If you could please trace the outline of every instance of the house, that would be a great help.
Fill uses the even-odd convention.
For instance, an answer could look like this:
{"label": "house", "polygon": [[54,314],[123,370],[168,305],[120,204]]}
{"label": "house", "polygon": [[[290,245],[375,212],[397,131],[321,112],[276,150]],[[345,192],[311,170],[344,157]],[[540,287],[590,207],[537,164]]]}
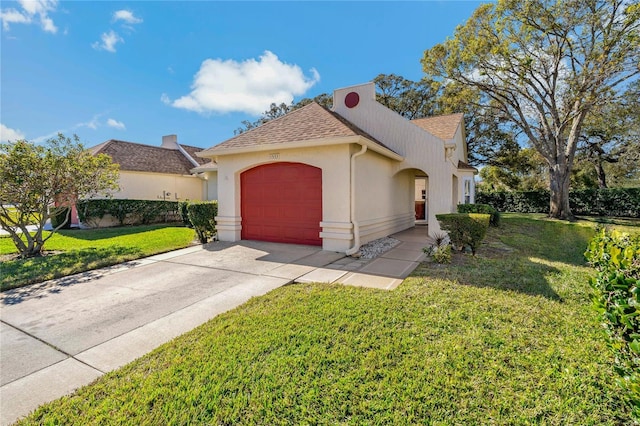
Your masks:
{"label": "house", "polygon": [[409,121],[375,101],[375,84],[367,84],[335,90],[332,111],[313,103],[198,153],[200,157],[212,160],[217,164],[219,215],[217,219],[218,238],[226,242],[244,239],[318,245],[327,250],[353,254],[364,243],[411,227],[418,223],[428,224],[431,235],[440,230],[435,214],[455,211],[457,203],[474,202],[474,175],[478,171],[468,165],[463,118],[460,114]]}
{"label": "house", "polygon": [[[162,145],[154,146],[117,140],[109,140],[90,149],[93,154],[107,154],[120,166],[119,191],[113,194],[114,198],[123,199],[154,200],[204,200],[217,198],[217,182],[215,178],[215,166],[211,161],[195,156],[202,148],[179,144],[176,135],[162,136]],[[214,176],[210,182],[211,174]]]}

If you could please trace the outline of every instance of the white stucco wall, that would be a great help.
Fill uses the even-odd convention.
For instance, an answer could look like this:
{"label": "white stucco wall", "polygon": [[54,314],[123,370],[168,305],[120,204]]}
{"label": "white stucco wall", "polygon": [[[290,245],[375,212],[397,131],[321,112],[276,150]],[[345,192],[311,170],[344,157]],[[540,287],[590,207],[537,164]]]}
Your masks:
{"label": "white stucco wall", "polygon": [[347,144],[316,147],[289,149],[280,149],[276,147],[271,151],[218,156],[218,189],[219,211],[217,219],[218,238],[223,241],[237,241],[241,239],[242,220],[241,215],[241,199],[240,176],[243,171],[264,164],[279,162],[290,162],[307,164],[322,169],[322,193],[323,216],[320,225],[322,229],[323,249],[333,251],[345,251],[350,247],[353,240],[353,232],[350,217],[350,148]]}
{"label": "white stucco wall", "polygon": [[[394,164],[394,171],[399,172],[408,169],[417,169],[422,171],[429,177],[428,220],[430,234],[441,231],[435,214],[453,212],[458,200],[452,200],[452,176],[457,173],[457,155],[464,155],[464,150],[456,148],[452,158],[446,158],[444,141],[418,127],[401,116],[375,101],[375,86],[373,82],[362,85],[339,89],[334,92],[334,110],[339,114],[365,131],[405,158],[404,161]],[[351,92],[358,93],[360,100],[358,105],[349,109],[345,104],[345,96]]]}
{"label": "white stucco wall", "polygon": [[[398,163],[369,150],[365,154],[355,159],[355,197],[356,203],[355,218],[359,225],[360,233],[360,240],[362,244],[413,226],[415,217],[414,190],[414,174],[407,170],[396,172],[394,165]],[[360,147],[355,145],[351,148],[356,150]]]}
{"label": "white stucco wall", "polygon": [[217,171],[212,171],[203,173],[203,200],[218,200],[218,175]]}
{"label": "white stucco wall", "polygon": [[120,171],[120,180],[119,178],[120,191],[114,194],[114,198],[123,199],[158,200],[163,198],[163,191],[170,193],[171,195],[166,197],[167,200],[175,201],[182,200],[203,200],[203,180],[195,176],[184,176],[155,173],[124,171]]}

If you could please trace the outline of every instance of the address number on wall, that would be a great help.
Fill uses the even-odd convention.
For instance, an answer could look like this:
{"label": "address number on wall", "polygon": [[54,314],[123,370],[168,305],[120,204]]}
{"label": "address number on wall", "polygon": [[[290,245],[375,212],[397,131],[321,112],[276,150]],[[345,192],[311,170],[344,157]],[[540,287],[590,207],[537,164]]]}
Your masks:
{"label": "address number on wall", "polygon": [[278,160],[280,157],[280,153],[270,153],[269,156],[270,159],[273,160]]}

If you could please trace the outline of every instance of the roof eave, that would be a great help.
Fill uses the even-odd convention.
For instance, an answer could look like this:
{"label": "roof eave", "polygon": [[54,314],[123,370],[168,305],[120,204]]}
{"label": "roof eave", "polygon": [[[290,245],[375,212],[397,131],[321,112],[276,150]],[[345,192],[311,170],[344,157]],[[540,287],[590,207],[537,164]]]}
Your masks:
{"label": "roof eave", "polygon": [[404,161],[403,157],[391,150],[380,145],[369,139],[359,135],[349,136],[313,139],[273,144],[251,145],[253,146],[223,148],[221,147],[214,147],[197,153],[196,155],[202,158],[214,158],[222,156],[232,155],[256,152],[261,152],[288,149],[304,148],[345,144],[355,143],[367,146],[369,149],[396,161]]}

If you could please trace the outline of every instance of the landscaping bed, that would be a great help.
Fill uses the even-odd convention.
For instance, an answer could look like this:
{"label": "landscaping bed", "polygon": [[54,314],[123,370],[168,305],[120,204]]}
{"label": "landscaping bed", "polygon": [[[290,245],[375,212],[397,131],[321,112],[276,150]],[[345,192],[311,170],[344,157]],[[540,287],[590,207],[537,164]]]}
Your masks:
{"label": "landscaping bed", "polygon": [[620,403],[609,351],[595,311],[590,304],[588,279],[596,273],[587,267],[582,254],[595,229],[588,223],[571,224],[525,215],[505,215],[500,228],[490,228],[486,241],[475,256],[454,255],[460,259],[450,265],[424,263],[394,292],[338,285],[295,284],[272,291],[214,319],[119,370],[109,373],[74,394],[43,406],[19,424],[91,424],[114,423],[147,424],[553,424],[610,425],[630,424],[628,408]]}

